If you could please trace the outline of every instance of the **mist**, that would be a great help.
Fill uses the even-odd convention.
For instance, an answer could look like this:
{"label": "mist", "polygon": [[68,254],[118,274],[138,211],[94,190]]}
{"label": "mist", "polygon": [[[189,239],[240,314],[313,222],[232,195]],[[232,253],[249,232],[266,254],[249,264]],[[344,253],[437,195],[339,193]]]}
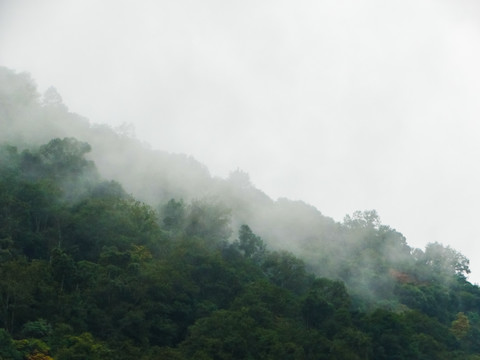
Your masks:
{"label": "mist", "polygon": [[[431,242],[423,249],[412,247],[402,233],[383,223],[376,210],[357,211],[338,222],[305,202],[281,198],[274,200],[254,185],[247,173],[239,169],[232,171],[226,179],[211,175],[206,167],[192,157],[153,149],[130,134],[107,126],[94,124],[79,115],[69,112],[60,95],[54,88],[49,88],[42,96],[38,93],[33,80],[26,74],[17,74],[11,70],[0,67],[0,112],[4,131],[0,132],[0,143],[8,145],[0,152],[3,168],[22,168],[28,179],[36,179],[49,172],[55,174],[64,201],[75,206],[92,194],[107,192],[126,195],[146,203],[148,211],[164,229],[164,235],[179,239],[185,238],[204,239],[212,246],[223,246],[225,251],[229,251],[239,244],[242,229],[248,226],[248,235],[258,246],[259,258],[268,271],[269,260],[283,262],[287,269],[305,269],[317,276],[343,281],[351,294],[355,307],[367,311],[379,306],[392,311],[403,311],[403,297],[411,298],[408,286],[428,283],[454,287],[457,281],[464,281],[470,272],[469,261],[461,252],[437,242]],[[161,237],[156,239],[157,246],[163,242]],[[17,162],[9,166],[13,158]]]}
{"label": "mist", "polygon": [[[180,163],[199,169],[187,187],[192,194],[210,194],[207,178],[226,178],[237,168],[249,173],[251,183],[273,201],[283,197],[311,204],[322,213],[338,222],[356,210],[376,209],[385,223],[402,232],[411,246],[424,248],[427,243],[438,241],[470,256],[473,280],[478,282],[477,237],[476,217],[479,212],[478,138],[480,37],[479,6],[475,1],[435,1],[353,2],[244,2],[240,5],[217,2],[143,2],[135,7],[125,2],[91,2],[47,1],[39,3],[6,0],[0,3],[0,65],[31,73],[41,92],[55,85],[68,109],[89,119],[92,123],[133,129],[136,137],[161,153],[176,153]],[[135,151],[124,145],[117,149],[119,158],[128,159],[133,173],[140,171]],[[23,137],[52,134],[24,115],[28,125],[20,131]],[[115,178],[115,156],[96,157],[99,168],[113,169],[104,176]],[[125,180],[125,187],[147,199],[145,184]],[[118,137],[106,130],[92,146],[92,157],[109,137]],[[78,130],[90,127],[90,123],[77,121]],[[66,127],[59,136],[69,136]],[[132,142],[133,149],[144,146]],[[170,190],[178,196],[183,190]]]}

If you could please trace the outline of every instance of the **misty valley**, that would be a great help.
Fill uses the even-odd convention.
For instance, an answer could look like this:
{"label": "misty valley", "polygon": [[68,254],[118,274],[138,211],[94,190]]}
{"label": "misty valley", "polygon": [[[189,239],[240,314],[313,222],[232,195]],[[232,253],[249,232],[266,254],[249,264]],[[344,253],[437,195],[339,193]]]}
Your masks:
{"label": "misty valley", "polygon": [[402,233],[383,223],[375,210],[356,211],[338,223],[307,203],[285,199],[273,200],[252,184],[247,173],[235,169],[226,180],[211,176],[207,168],[190,156],[154,150],[128,134],[104,125],[95,125],[79,115],[70,112],[54,88],[40,95],[31,76],[0,67],[0,359],[60,360],[79,359],[204,359],[417,359],[480,360],[480,288],[468,281],[469,259],[451,247],[432,241],[425,249],[411,248]]}

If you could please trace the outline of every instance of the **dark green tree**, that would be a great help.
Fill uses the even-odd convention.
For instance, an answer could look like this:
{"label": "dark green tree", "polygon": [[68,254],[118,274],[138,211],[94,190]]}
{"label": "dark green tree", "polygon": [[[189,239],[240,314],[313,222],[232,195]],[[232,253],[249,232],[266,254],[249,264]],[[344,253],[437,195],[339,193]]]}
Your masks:
{"label": "dark green tree", "polygon": [[239,232],[239,237],[237,241],[238,247],[243,253],[246,258],[250,258],[254,260],[259,264],[264,258],[266,250],[266,246],[262,239],[258,236],[254,234],[248,225],[241,225]]}

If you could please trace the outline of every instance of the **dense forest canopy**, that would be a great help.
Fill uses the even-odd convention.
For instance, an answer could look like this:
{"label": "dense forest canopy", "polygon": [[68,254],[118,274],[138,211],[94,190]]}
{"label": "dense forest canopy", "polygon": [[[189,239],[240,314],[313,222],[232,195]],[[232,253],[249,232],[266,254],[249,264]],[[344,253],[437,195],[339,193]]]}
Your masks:
{"label": "dense forest canopy", "polygon": [[190,157],[150,150],[147,145],[107,127],[91,125],[87,120],[69,111],[53,88],[40,97],[30,76],[0,67],[0,359],[450,359],[480,359],[480,288],[468,282],[469,260],[456,250],[433,241],[424,250],[411,248],[401,233],[382,223],[375,210],[355,212],[337,223],[306,203],[284,199],[274,201],[252,185],[246,173],[235,170],[228,179],[212,178],[205,167]]}

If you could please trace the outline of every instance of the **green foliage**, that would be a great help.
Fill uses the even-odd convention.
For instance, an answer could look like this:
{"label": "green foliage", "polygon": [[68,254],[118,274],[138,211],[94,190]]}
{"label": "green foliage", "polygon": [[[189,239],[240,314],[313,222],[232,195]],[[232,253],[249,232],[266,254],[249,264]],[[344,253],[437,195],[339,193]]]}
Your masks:
{"label": "green foliage", "polygon": [[[19,152],[15,147],[1,147],[0,176],[0,325],[0,359],[217,359],[473,359],[480,354],[478,339],[480,335],[480,289],[465,280],[469,261],[455,250],[432,243],[424,252],[411,250],[401,234],[382,224],[375,212],[357,212],[336,227],[337,243],[330,245],[315,266],[286,250],[268,250],[266,243],[245,224],[240,226],[237,240],[231,242],[231,213],[220,200],[207,199],[189,202],[171,200],[157,213],[150,206],[127,195],[119,183],[100,180],[93,164],[84,158],[90,146],[72,139],[55,140],[36,149]],[[333,278],[315,277],[309,269],[330,274]],[[242,189],[251,191],[253,186],[243,183]],[[319,250],[312,243],[312,257]]]}
{"label": "green foliage", "polygon": [[17,349],[13,340],[9,333],[4,329],[0,328],[0,359],[5,360],[20,360],[21,358],[21,354]]}
{"label": "green foliage", "polygon": [[330,332],[336,332],[338,328],[342,328],[351,324],[349,311],[350,307],[350,298],[343,283],[326,279],[316,279],[310,287],[302,302],[302,314],[307,328],[324,329]]}
{"label": "green foliage", "polygon": [[56,358],[58,360],[71,360],[75,359],[84,360],[99,360],[108,359],[110,356],[110,351],[103,343],[96,341],[90,333],[83,333],[77,336],[68,336],[66,340],[66,344],[64,348],[59,349]]}
{"label": "green foliage", "polygon": [[179,230],[183,227],[185,220],[185,214],[186,210],[183,201],[176,201],[175,199],[171,199],[164,207],[163,212],[163,222],[167,230]]}
{"label": "green foliage", "polygon": [[243,252],[243,255],[247,258],[251,258],[259,264],[264,258],[266,249],[266,245],[260,237],[254,234],[248,225],[241,225],[239,232],[239,238],[236,244],[239,250]]}
{"label": "green foliage", "polygon": [[344,225],[350,228],[357,229],[378,229],[381,225],[380,217],[374,209],[369,211],[365,211],[363,212],[359,211],[353,212],[352,216],[346,215],[344,219]]}
{"label": "green foliage", "polygon": [[26,322],[23,326],[22,331],[22,336],[29,338],[35,338],[44,339],[48,337],[52,334],[53,330],[50,324],[44,319],[38,319],[40,320]]}
{"label": "green foliage", "polygon": [[230,223],[230,211],[220,202],[215,200],[211,201],[206,199],[205,200],[192,202],[188,209],[188,213],[186,217],[186,222],[185,233],[191,237],[196,236],[201,238],[210,240],[213,246],[228,239],[231,234]]}
{"label": "green foliage", "polygon": [[440,281],[447,276],[457,275],[464,276],[470,273],[469,264],[469,260],[463,255],[457,251],[449,247],[445,247],[438,243],[431,243],[427,245],[423,256],[418,257],[418,261],[423,265],[427,265],[432,270],[431,273],[435,276],[435,280]]}
{"label": "green foliage", "polygon": [[451,331],[455,336],[457,339],[461,339],[465,337],[468,333],[470,330],[470,325],[468,317],[462,312],[459,312],[456,317],[456,319],[452,322],[451,327]]}
{"label": "green foliage", "polygon": [[49,355],[50,351],[50,347],[43,341],[38,339],[32,338],[27,339],[16,340],[16,346],[18,350],[22,353],[23,357],[29,360],[38,360],[45,359],[43,360],[52,359]]}
{"label": "green foliage", "polygon": [[279,286],[287,289],[299,294],[305,290],[308,280],[304,262],[300,259],[296,258],[292,253],[284,251],[276,251],[268,254],[261,266],[264,273],[270,281]]}

